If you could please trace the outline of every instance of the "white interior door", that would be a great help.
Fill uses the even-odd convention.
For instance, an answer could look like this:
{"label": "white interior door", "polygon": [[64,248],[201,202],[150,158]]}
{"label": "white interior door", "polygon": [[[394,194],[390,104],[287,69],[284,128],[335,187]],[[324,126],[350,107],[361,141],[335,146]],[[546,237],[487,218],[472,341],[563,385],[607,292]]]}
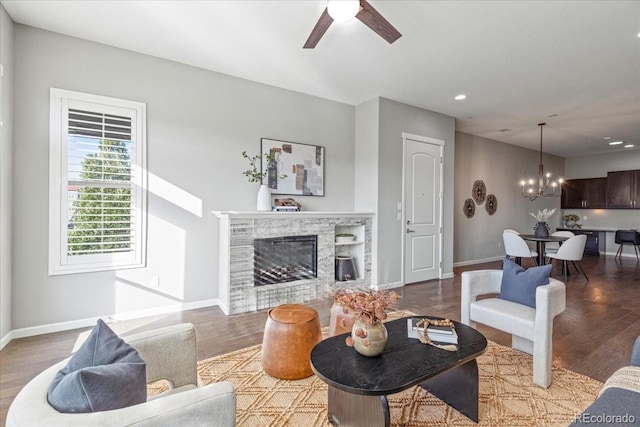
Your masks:
{"label": "white interior door", "polygon": [[441,243],[442,165],[442,155],[443,141],[403,134],[404,156],[404,168],[403,172],[404,180],[403,198],[404,210],[404,284],[439,278],[441,267]]}

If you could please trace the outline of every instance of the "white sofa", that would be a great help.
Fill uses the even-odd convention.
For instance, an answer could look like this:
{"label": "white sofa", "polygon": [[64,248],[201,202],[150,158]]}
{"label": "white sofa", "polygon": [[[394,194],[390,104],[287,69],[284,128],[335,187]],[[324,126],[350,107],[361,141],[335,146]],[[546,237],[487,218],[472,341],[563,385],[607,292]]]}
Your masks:
{"label": "white sofa", "polygon": [[57,372],[67,364],[68,359],[63,360],[39,374],[22,389],[11,404],[7,416],[6,427],[60,426],[77,427],[96,426],[213,426],[230,427],[235,426],[236,408],[236,399],[233,383],[223,382],[198,387],[195,328],[192,324],[185,323],[122,337],[125,341],[135,348],[146,363],[147,383],[166,378],[171,384],[171,389],[150,398],[144,403],[120,409],[93,413],[59,413],[47,402],[47,391]]}

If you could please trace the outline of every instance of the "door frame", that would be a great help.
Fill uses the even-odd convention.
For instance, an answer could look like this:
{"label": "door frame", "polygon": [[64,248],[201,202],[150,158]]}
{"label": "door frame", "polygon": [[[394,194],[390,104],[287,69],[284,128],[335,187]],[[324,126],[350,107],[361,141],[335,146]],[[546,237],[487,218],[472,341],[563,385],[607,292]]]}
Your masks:
{"label": "door frame", "polygon": [[445,141],[443,140],[402,132],[402,211],[400,227],[400,231],[402,236],[401,247],[401,282],[404,287],[405,283],[406,235],[405,229],[406,223],[406,194],[405,190],[406,178],[406,172],[405,163],[407,151],[407,139],[421,143],[439,146],[441,163],[440,172],[440,182],[439,197],[440,199],[438,217],[439,229],[439,246],[438,251],[439,255],[438,278],[442,280],[443,262],[442,258],[443,254],[443,205],[444,171],[444,151]]}

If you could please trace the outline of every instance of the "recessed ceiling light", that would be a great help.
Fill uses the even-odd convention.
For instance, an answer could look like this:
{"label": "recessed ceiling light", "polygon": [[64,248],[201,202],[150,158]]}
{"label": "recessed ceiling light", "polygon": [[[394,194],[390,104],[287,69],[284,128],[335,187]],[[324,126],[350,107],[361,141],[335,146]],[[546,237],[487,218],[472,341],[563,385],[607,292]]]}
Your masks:
{"label": "recessed ceiling light", "polygon": [[615,142],[610,142],[609,145],[618,145],[623,144],[624,141],[613,141]]}
{"label": "recessed ceiling light", "polygon": [[608,136],[607,137],[603,137],[604,140],[609,140],[613,138],[609,136]]}
{"label": "recessed ceiling light", "polygon": [[634,144],[628,144],[623,146],[625,147],[623,148],[630,148],[634,147]]}
{"label": "recessed ceiling light", "polygon": [[499,129],[499,132],[504,133],[508,132],[512,132],[512,130],[508,128],[502,128],[504,129]]}
{"label": "recessed ceiling light", "polygon": [[555,117],[559,114],[555,113],[551,113],[553,114],[548,114],[547,117],[551,118],[554,117]]}
{"label": "recessed ceiling light", "polygon": [[640,38],[640,32],[635,35],[637,36],[635,37]]}
{"label": "recessed ceiling light", "polygon": [[464,94],[460,94],[454,97],[455,100],[462,100],[466,99],[466,95]]}

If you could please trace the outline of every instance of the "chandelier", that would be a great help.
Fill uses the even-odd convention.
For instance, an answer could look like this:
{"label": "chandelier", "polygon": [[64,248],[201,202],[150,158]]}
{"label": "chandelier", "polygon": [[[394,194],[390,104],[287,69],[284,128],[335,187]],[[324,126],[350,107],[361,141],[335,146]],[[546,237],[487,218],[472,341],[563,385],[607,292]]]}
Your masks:
{"label": "chandelier", "polygon": [[547,123],[539,123],[540,129],[540,160],[537,180],[535,179],[522,180],[520,183],[522,188],[522,196],[529,198],[530,202],[540,197],[559,197],[561,193],[559,186],[563,181],[561,177],[556,181],[552,181],[551,178],[552,174],[548,172],[545,176],[542,160],[542,137],[543,127]]}

